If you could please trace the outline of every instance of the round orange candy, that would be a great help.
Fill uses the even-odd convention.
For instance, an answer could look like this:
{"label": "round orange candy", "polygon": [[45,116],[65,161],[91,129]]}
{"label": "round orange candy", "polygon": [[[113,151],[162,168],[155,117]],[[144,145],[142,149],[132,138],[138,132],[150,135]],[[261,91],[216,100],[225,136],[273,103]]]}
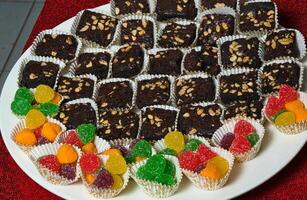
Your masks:
{"label": "round orange candy", "polygon": [[64,164],[68,164],[75,163],[77,161],[78,157],[78,155],[76,151],[71,145],[67,144],[63,144],[58,150],[57,152],[57,156],[59,163]]}
{"label": "round orange candy", "polygon": [[87,143],[89,144],[85,144],[82,148],[82,151],[85,153],[97,153],[97,150],[95,144],[91,143]]}
{"label": "round orange candy", "polygon": [[57,104],[61,104],[60,103],[62,99],[62,97],[59,93],[55,92],[55,96],[54,97],[51,101],[51,103]]}
{"label": "round orange candy", "polygon": [[86,176],[85,174],[85,180],[86,180],[88,184],[92,184],[96,178],[95,176],[91,174],[87,174]]}
{"label": "round orange candy", "polygon": [[292,112],[296,112],[297,111],[305,108],[305,106],[303,102],[299,100],[296,100],[289,102],[285,104],[286,111],[287,110]]}
{"label": "round orange candy", "polygon": [[58,125],[53,123],[48,122],[44,124],[41,131],[41,135],[45,138],[49,140],[51,142],[55,141],[55,140],[57,136],[61,131],[61,129]]}
{"label": "round orange candy", "polygon": [[201,176],[213,179],[213,180],[217,180],[223,177],[219,170],[215,165],[210,164],[206,166],[200,173]]}
{"label": "round orange candy", "polygon": [[102,155],[112,155],[116,154],[117,155],[122,155],[121,151],[118,149],[113,148],[109,149],[103,152]]}
{"label": "round orange candy", "polygon": [[295,112],[296,121],[297,123],[305,121],[307,121],[307,109],[301,109]]}
{"label": "round orange candy", "polygon": [[37,142],[37,140],[34,133],[33,134],[32,130],[28,129],[23,129],[22,131],[18,133],[15,137],[15,141],[23,145],[31,146],[36,144]]}
{"label": "round orange candy", "polygon": [[135,157],[135,161],[138,162],[142,161],[146,158],[140,156],[136,156],[138,157]]}

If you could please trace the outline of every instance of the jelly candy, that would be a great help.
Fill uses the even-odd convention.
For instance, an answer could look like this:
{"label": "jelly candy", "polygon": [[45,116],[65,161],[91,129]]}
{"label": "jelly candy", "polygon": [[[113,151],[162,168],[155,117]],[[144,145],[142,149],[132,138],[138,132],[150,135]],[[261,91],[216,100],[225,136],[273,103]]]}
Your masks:
{"label": "jelly candy", "polygon": [[196,173],[200,173],[206,166],[206,164],[204,163],[199,164],[195,169],[194,172]]}
{"label": "jelly candy", "polygon": [[175,177],[168,174],[167,174],[161,173],[163,174],[157,174],[155,177],[154,181],[164,185],[171,186],[175,184],[176,184],[176,180]]}
{"label": "jelly candy", "polygon": [[29,112],[32,107],[31,102],[30,104],[27,100],[21,99],[19,100],[14,100],[11,104],[11,109],[13,113],[20,116],[24,116]]}
{"label": "jelly candy", "polygon": [[305,109],[305,106],[303,102],[299,100],[294,100],[296,101],[292,101],[285,104],[286,111],[287,110],[291,112],[295,112],[302,109]]}
{"label": "jelly candy", "polygon": [[283,112],[281,113],[275,117],[275,118],[274,122],[276,126],[286,126],[294,124],[296,121],[295,114],[292,112]]}
{"label": "jelly candy", "polygon": [[31,105],[32,101],[33,103],[34,97],[32,93],[29,89],[25,87],[22,87],[18,89],[15,94],[14,100],[24,100],[30,103]]}
{"label": "jelly candy", "polygon": [[211,165],[206,165],[206,166],[200,173],[201,176],[213,179],[213,180],[217,180],[223,177],[219,170],[218,170],[217,166],[210,164]]}
{"label": "jelly candy", "polygon": [[185,143],[183,134],[181,132],[177,131],[172,131],[174,132],[169,132],[164,138],[164,142],[167,148],[173,149],[174,150],[178,153],[181,152],[184,147]]}
{"label": "jelly candy", "polygon": [[82,143],[79,137],[76,132],[77,131],[72,130],[70,131],[69,131],[65,138],[64,137],[63,143],[74,145],[80,148],[81,148],[83,144]]}
{"label": "jelly candy", "polygon": [[47,139],[43,137],[40,137],[37,141],[37,145],[41,145],[46,144],[51,142]]}
{"label": "jelly candy", "polygon": [[122,174],[126,172],[127,170],[127,165],[125,160],[121,155],[115,154],[111,154],[107,160],[105,166],[106,169],[112,174]]}
{"label": "jelly candy", "polygon": [[44,103],[42,105],[41,103],[38,107],[38,110],[42,112],[44,115],[48,116],[53,117],[57,115],[59,111],[59,106],[55,104],[51,103]]}
{"label": "jelly candy", "polygon": [[164,171],[164,173],[172,176],[175,176],[176,172],[176,168],[174,164],[170,161],[167,159],[165,159],[166,163]]}
{"label": "jelly candy", "polygon": [[145,140],[139,140],[132,148],[130,152],[128,153],[127,158],[126,157],[128,163],[136,162],[135,161],[135,159],[137,156],[145,158],[149,158],[152,154],[152,147],[150,143]]}
{"label": "jelly candy", "polygon": [[78,155],[76,151],[71,145],[67,144],[62,144],[64,145],[60,146],[57,152],[57,156],[58,160],[61,164],[70,164],[76,162],[78,158]]}
{"label": "jelly candy", "polygon": [[62,100],[62,97],[59,93],[55,92],[55,96],[54,97],[51,101],[51,103],[53,103],[59,105]]}
{"label": "jelly candy", "polygon": [[229,169],[229,164],[227,160],[220,156],[217,156],[213,158],[208,161],[207,166],[210,165],[215,165],[219,171],[222,177],[224,177],[227,173]]}
{"label": "jelly candy", "polygon": [[136,176],[141,179],[145,180],[150,181],[154,180],[155,176],[154,174],[149,171],[147,171],[146,166],[147,165],[144,165],[140,167],[139,168],[137,171]]}
{"label": "jelly candy", "polygon": [[266,115],[273,117],[271,116],[273,116],[280,110],[284,107],[283,104],[281,104],[279,99],[278,98],[274,96],[270,96],[268,100],[267,104],[265,108],[265,111]]}
{"label": "jelly candy", "polygon": [[230,147],[235,137],[233,133],[226,133],[223,137],[221,141],[220,142],[220,146],[224,149],[229,150]]}
{"label": "jelly candy", "polygon": [[41,135],[42,127],[40,127],[38,128],[34,130],[33,129],[33,133],[34,133],[37,140],[43,137]]}
{"label": "jelly candy", "polygon": [[129,150],[125,147],[121,145],[115,145],[111,148],[114,148],[120,150],[122,155],[125,156],[127,155],[128,151]]}
{"label": "jelly candy", "polygon": [[235,138],[229,149],[230,152],[235,153],[244,153],[250,150],[251,149],[251,145],[247,139],[248,138],[241,136],[237,136],[239,137],[235,137]]}
{"label": "jelly candy", "polygon": [[305,121],[307,121],[307,110],[305,109],[301,109],[299,111],[298,109],[295,113],[296,121],[298,123]]}
{"label": "jelly candy", "polygon": [[82,143],[85,144],[92,142],[94,139],[96,130],[96,126],[92,124],[81,124],[83,125],[79,125],[76,130],[79,137]]}
{"label": "jelly candy", "polygon": [[96,147],[94,143],[87,143],[89,144],[84,144],[86,145],[82,146],[82,151],[85,153],[97,153],[97,151]]}
{"label": "jelly candy", "polygon": [[239,120],[235,125],[234,130],[234,134],[237,136],[245,136],[252,133],[256,131],[252,124],[249,122],[245,120]]}
{"label": "jelly candy", "polygon": [[195,151],[198,149],[198,145],[202,143],[202,142],[196,139],[190,139],[186,144],[184,148],[184,151],[188,150]]}
{"label": "jelly candy", "polygon": [[17,134],[16,133],[15,140],[15,141],[19,143],[20,144],[30,146],[35,145],[37,142],[37,140],[34,133],[29,129],[23,129],[22,131]]}
{"label": "jelly candy", "polygon": [[113,178],[111,174],[106,170],[105,169],[101,169],[98,174],[96,178],[93,183],[96,187],[104,189],[111,188],[113,184]]}
{"label": "jelly candy", "polygon": [[61,165],[60,171],[60,175],[67,179],[71,180],[75,179],[76,175],[76,169],[75,165],[71,164],[63,164],[65,165]]}
{"label": "jelly candy", "polygon": [[59,162],[58,161],[57,157],[54,155],[47,155],[42,157],[38,159],[38,161],[40,165],[41,165],[56,173],[59,173],[60,171],[61,166]]}
{"label": "jelly candy", "polygon": [[86,174],[85,177],[86,182],[89,184],[93,184],[93,183],[96,178],[96,176],[92,174]]}
{"label": "jelly candy", "polygon": [[122,176],[112,174],[113,181],[112,188],[113,189],[118,189],[122,188],[124,183],[122,178],[120,177]]}
{"label": "jelly candy", "polygon": [[83,172],[88,174],[93,173],[101,167],[101,163],[100,159],[96,154],[92,153],[87,153],[89,154],[83,154],[80,159],[80,165],[81,169]]}
{"label": "jelly candy", "polygon": [[122,155],[121,151],[120,150],[115,148],[110,148],[112,149],[109,149],[103,152],[102,155],[114,155],[114,154],[118,155]]}
{"label": "jelly candy", "polygon": [[146,158],[140,156],[136,156],[135,159],[136,162],[139,162],[145,160]]}
{"label": "jelly candy", "polygon": [[41,136],[47,139],[51,142],[54,142],[58,134],[60,133],[61,129],[59,126],[53,123],[48,122],[44,124],[41,131]]}
{"label": "jelly candy", "polygon": [[167,148],[165,149],[164,149],[157,154],[169,155],[176,156],[177,155],[176,151],[172,149]]}
{"label": "jelly candy", "polygon": [[202,163],[198,156],[192,151],[188,150],[183,152],[179,155],[179,159],[180,167],[188,170],[193,171]]}
{"label": "jelly candy", "polygon": [[157,154],[158,155],[154,155],[147,160],[146,164],[146,168],[147,170],[153,172],[151,173],[158,174],[163,173],[166,165],[166,160],[163,155]]}
{"label": "jelly candy", "polygon": [[272,120],[273,119],[274,122],[277,116],[278,117],[281,113],[285,112],[289,112],[287,110],[283,109],[279,111],[273,116]]}
{"label": "jelly candy", "polygon": [[55,97],[55,93],[53,89],[50,87],[46,85],[42,85],[42,84],[36,87],[34,95],[35,99],[38,103],[46,103],[50,101]]}
{"label": "jelly candy", "polygon": [[247,136],[247,138],[251,145],[253,147],[259,140],[260,139],[258,134],[256,133],[252,134],[251,134]]}
{"label": "jelly candy", "polygon": [[216,156],[217,154],[214,152],[208,147],[204,144],[200,144],[196,153],[196,154],[200,160],[201,162],[205,163],[210,159]]}
{"label": "jelly candy", "polygon": [[288,85],[284,84],[283,83],[280,87],[279,93],[279,97],[282,103],[283,102],[284,104],[295,100],[299,98],[299,94],[295,89]]}
{"label": "jelly candy", "polygon": [[26,116],[26,124],[27,128],[31,129],[35,129],[40,127],[45,123],[46,119],[46,118],[43,113],[42,113],[39,111],[35,109],[33,109],[29,111]]}

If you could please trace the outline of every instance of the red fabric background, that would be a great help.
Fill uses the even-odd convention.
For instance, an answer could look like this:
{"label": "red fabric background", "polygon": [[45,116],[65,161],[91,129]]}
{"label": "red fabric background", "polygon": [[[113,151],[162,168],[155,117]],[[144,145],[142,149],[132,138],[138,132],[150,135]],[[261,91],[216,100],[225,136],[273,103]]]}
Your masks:
{"label": "red fabric background", "polygon": [[[304,147],[291,163],[280,172],[268,181],[251,191],[239,197],[241,199],[307,199],[307,164],[306,160],[307,150],[306,144]],[[29,178],[16,164],[9,154],[3,142],[2,138],[0,138],[0,199],[32,199],[51,200],[60,198],[47,191]],[[40,15],[25,47],[25,49],[30,46],[35,36],[42,30],[52,28],[60,23],[73,16],[79,11],[86,8],[93,8],[108,2],[108,0],[46,0],[45,5]],[[307,38],[307,0],[274,0],[278,5],[280,23],[284,26],[299,29]]]}

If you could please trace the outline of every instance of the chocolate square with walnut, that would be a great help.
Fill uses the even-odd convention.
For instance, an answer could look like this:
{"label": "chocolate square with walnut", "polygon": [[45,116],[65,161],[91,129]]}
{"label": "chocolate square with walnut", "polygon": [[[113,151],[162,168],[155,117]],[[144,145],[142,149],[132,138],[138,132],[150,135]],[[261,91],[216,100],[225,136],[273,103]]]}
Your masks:
{"label": "chocolate square with walnut", "polygon": [[108,140],[120,139],[127,138],[136,138],[138,133],[139,123],[139,117],[137,114],[130,110],[126,109],[127,110],[117,110],[101,111],[99,114],[99,127],[97,135],[102,138]]}
{"label": "chocolate square with walnut", "polygon": [[210,77],[206,78],[202,78],[198,77],[186,79],[180,77],[176,80],[175,84],[175,88],[176,104],[179,106],[202,102],[210,102],[215,100],[216,92],[216,86],[215,86],[213,78]]}
{"label": "chocolate square with walnut", "polygon": [[112,82],[106,83],[101,84],[99,88],[98,89],[98,94],[96,98],[96,103],[98,104],[98,108],[100,109],[113,108],[124,108],[131,107],[132,105],[133,94],[133,90],[131,86],[129,81],[120,81],[116,82]]}
{"label": "chocolate square with walnut", "polygon": [[247,100],[257,100],[259,99],[258,88],[258,72],[256,71],[249,71],[251,72],[246,72],[238,74],[228,75],[224,75],[220,77],[220,96],[221,100],[224,104],[228,104],[233,102]]}
{"label": "chocolate square with walnut", "polygon": [[109,67],[111,57],[110,53],[104,52],[101,52],[97,53],[86,53],[80,54],[78,58],[77,59],[77,65],[75,71],[75,75],[92,74],[96,76],[96,77],[100,79],[104,79],[108,77]]}
{"label": "chocolate square with walnut", "polygon": [[114,0],[115,8],[115,14],[118,15],[135,14],[150,13],[150,8],[148,0]]}
{"label": "chocolate square with walnut", "polygon": [[171,131],[173,131],[176,129],[175,124],[176,126],[177,111],[171,110],[161,109],[163,108],[148,107],[150,108],[142,109],[141,112],[141,117],[142,123],[140,135],[141,139],[152,140],[158,140],[162,139],[165,135]]}
{"label": "chocolate square with walnut", "polygon": [[35,54],[39,56],[44,56],[57,58],[65,60],[71,60],[75,58],[76,50],[77,52],[78,42],[74,36],[70,35],[58,34],[54,33],[52,34],[48,34],[44,35],[43,39],[38,43],[35,50]]}
{"label": "chocolate square with walnut", "polygon": [[122,20],[121,31],[120,42],[122,45],[127,44],[139,44],[143,47],[147,49],[149,49],[153,48],[154,44],[154,25],[152,21],[148,20],[144,19],[126,20]]}
{"label": "chocolate square with walnut", "polygon": [[171,50],[166,50],[158,51],[157,53],[149,55],[150,59],[149,64],[149,68],[148,73],[152,74],[156,74],[175,75],[180,75],[181,73],[181,64],[183,57],[183,52],[178,49],[169,49]]}
{"label": "chocolate square with walnut", "polygon": [[56,119],[63,123],[67,128],[68,129],[74,129],[78,126],[82,124],[86,124],[90,123],[95,125],[96,127],[97,122],[96,113],[94,109],[91,105],[90,103],[81,103],[77,104],[64,104],[60,106],[60,111],[58,115],[57,114]]}
{"label": "chocolate square with walnut", "polygon": [[168,20],[173,18],[177,18],[193,20],[197,15],[197,9],[195,5],[195,0],[157,0],[156,8],[157,18],[158,21]]}
{"label": "chocolate square with walnut", "polygon": [[114,56],[112,60],[112,73],[113,77],[131,78],[131,77],[135,76],[141,72],[143,68],[144,58],[144,50],[138,45],[128,45],[130,46],[125,46],[119,49]]}
{"label": "chocolate square with walnut", "polygon": [[215,104],[204,107],[202,106],[185,106],[181,108],[179,115],[178,126],[178,130],[185,134],[202,136],[211,138],[212,134],[220,127],[222,126],[222,124],[220,118],[222,114],[222,109],[219,105]]}
{"label": "chocolate square with walnut", "polygon": [[232,41],[228,41],[224,42],[221,46],[221,61],[224,68],[246,67],[251,68],[260,68],[262,64],[258,54],[259,42],[260,41],[256,38],[249,38],[251,39],[239,38],[241,39],[236,39]]}
{"label": "chocolate square with walnut", "polygon": [[137,82],[137,87],[136,104],[138,108],[142,108],[147,106],[160,104],[163,105],[163,104],[167,104],[170,98],[171,86],[170,80],[166,77],[162,77],[160,78],[155,78],[143,80]]}
{"label": "chocolate square with walnut", "polygon": [[261,75],[261,80],[262,92],[265,94],[277,93],[279,90],[281,84],[286,84],[291,86],[295,88],[295,89],[299,89],[300,79],[301,68],[300,67],[297,63],[279,63],[281,64],[273,63],[275,64],[265,65],[263,68]]}
{"label": "chocolate square with walnut", "polygon": [[62,95],[64,99],[68,100],[72,100],[82,98],[92,98],[94,90],[95,84],[93,80],[88,78],[74,77],[66,77],[62,76],[64,77],[59,77],[58,81],[57,92],[61,95]]}
{"label": "chocolate square with walnut", "polygon": [[197,45],[212,45],[216,46],[216,41],[220,38],[224,36],[226,36],[234,34],[234,30],[235,24],[234,25],[235,19],[232,15],[220,14],[210,14],[202,16],[202,20],[198,33]]}
{"label": "chocolate square with walnut", "polygon": [[76,35],[84,39],[95,43],[99,45],[99,46],[106,47],[113,41],[118,21],[117,19],[110,16],[94,12],[87,10],[85,10],[82,15],[81,17],[76,31]]}
{"label": "chocolate square with walnut", "polygon": [[31,61],[29,61],[29,62],[25,64],[22,74],[21,80],[19,86],[24,86],[28,88],[35,88],[39,85],[42,84],[50,86],[52,89],[55,85],[55,83],[60,69],[59,65],[56,64],[51,62]]}
{"label": "chocolate square with walnut", "polygon": [[202,9],[206,10],[211,9],[217,8],[230,7],[234,9],[236,9],[237,5],[237,0],[201,0],[201,5]]}
{"label": "chocolate square with walnut", "polygon": [[183,47],[188,47],[193,44],[194,41],[196,36],[196,24],[192,23],[187,25],[183,25],[173,22],[169,22],[165,27],[160,37],[158,42],[159,46],[164,48]]}
{"label": "chocolate square with walnut", "polygon": [[255,101],[245,101],[233,103],[225,107],[224,118],[226,120],[232,119],[230,118],[244,117],[248,117],[259,120],[262,118],[262,110],[264,105],[263,105],[262,101],[257,100]]}
{"label": "chocolate square with walnut", "polygon": [[273,32],[268,34],[265,41],[264,54],[264,60],[269,61],[267,60],[272,60],[281,57],[291,57],[298,58],[300,57],[300,53],[297,44],[296,40],[297,40],[296,32],[291,30],[281,30],[283,31]]}

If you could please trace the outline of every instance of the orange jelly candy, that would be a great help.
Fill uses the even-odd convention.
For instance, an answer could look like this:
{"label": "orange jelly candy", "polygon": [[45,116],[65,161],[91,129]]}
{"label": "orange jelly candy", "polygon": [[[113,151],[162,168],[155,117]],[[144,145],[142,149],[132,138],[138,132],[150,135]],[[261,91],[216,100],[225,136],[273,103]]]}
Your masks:
{"label": "orange jelly candy", "polygon": [[50,101],[55,104],[59,104],[61,102],[62,98],[62,97],[59,93],[55,92],[55,94],[54,98]]}
{"label": "orange jelly candy", "polygon": [[57,152],[57,156],[59,163],[64,164],[70,164],[76,162],[78,158],[78,155],[76,151],[71,145],[67,144],[63,144],[58,150]]}
{"label": "orange jelly candy", "polygon": [[18,133],[15,137],[15,141],[23,145],[31,146],[36,144],[37,142],[37,140],[34,133],[29,129],[23,129],[22,131]]}
{"label": "orange jelly candy", "polygon": [[49,122],[48,122],[44,124],[41,131],[41,135],[45,138],[49,140],[51,142],[55,141],[55,140],[57,136],[61,131],[61,127],[56,124]]}
{"label": "orange jelly candy", "polygon": [[92,184],[96,178],[95,176],[91,174],[87,174],[86,176],[85,174],[85,180],[86,180],[88,184]]}
{"label": "orange jelly candy", "polygon": [[305,106],[303,102],[299,100],[294,100],[296,101],[292,101],[290,102],[285,104],[286,111],[287,110],[293,112],[297,112],[297,111],[305,108]]}
{"label": "orange jelly candy", "polygon": [[216,166],[212,164],[208,164],[200,173],[201,176],[209,178],[216,180],[220,179],[221,177],[222,179],[222,175],[219,170]]}
{"label": "orange jelly candy", "polygon": [[122,155],[121,151],[118,149],[113,148],[109,149],[103,152],[102,155],[112,155],[116,154],[117,155]]}
{"label": "orange jelly candy", "polygon": [[307,109],[301,109],[295,112],[296,120],[297,123],[305,121],[307,121]]}
{"label": "orange jelly candy", "polygon": [[89,144],[85,144],[82,148],[82,151],[85,153],[97,153],[97,151],[96,147],[94,143],[87,143]]}

